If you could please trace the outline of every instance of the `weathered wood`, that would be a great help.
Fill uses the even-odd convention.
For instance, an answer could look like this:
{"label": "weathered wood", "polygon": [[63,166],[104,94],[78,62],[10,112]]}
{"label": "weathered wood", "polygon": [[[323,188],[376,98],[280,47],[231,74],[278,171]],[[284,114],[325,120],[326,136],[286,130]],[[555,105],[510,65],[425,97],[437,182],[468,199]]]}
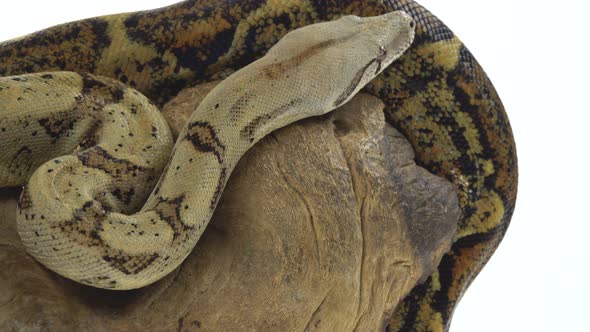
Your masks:
{"label": "weathered wood", "polygon": [[[384,121],[381,102],[376,98],[361,94],[346,106],[328,115],[299,122],[269,135],[243,157],[231,178],[210,224],[192,254],[173,274],[147,288],[123,292],[99,290],[76,284],[45,269],[24,252],[17,235],[15,223],[15,190],[0,191],[0,330],[152,330],[163,331],[286,330],[365,331],[378,330],[389,314],[408,291],[430,272],[450,245],[460,213],[454,188],[450,183],[428,173],[413,163],[413,152],[406,140]],[[181,108],[192,110],[201,92],[195,89],[174,102],[175,117],[183,117]]]}

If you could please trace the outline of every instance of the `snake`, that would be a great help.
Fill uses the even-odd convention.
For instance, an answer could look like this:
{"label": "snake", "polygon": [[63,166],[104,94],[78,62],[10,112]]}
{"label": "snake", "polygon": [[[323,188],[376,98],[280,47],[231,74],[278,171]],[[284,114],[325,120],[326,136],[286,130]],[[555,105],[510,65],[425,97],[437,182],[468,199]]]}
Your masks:
{"label": "snake", "polygon": [[[21,177],[30,175],[23,168],[34,170],[21,196],[17,219],[18,231],[27,252],[48,268],[67,278],[95,287],[123,290],[139,288],[153,283],[177,268],[193,249],[210,219],[230,174],[242,155],[269,132],[306,117],[323,115],[345,103],[408,48],[413,40],[415,23],[408,15],[399,11],[375,17],[344,16],[338,20],[309,25],[287,34],[260,59],[234,73],[212,90],[192,114],[174,146],[171,159],[167,161],[170,133],[156,107],[135,91],[107,79],[69,72],[51,72],[5,77],[0,96],[4,111],[5,137],[14,139],[2,163]],[[152,183],[164,164],[166,169],[143,206],[135,213],[130,213],[137,204],[133,201],[144,197],[137,183]],[[38,155],[51,159],[40,165],[30,165],[44,159]],[[63,154],[66,148],[73,150],[74,154]],[[323,78],[334,77],[327,83]]]}
{"label": "snake", "polygon": [[[75,162],[88,165],[94,174],[79,174],[80,179],[95,184],[94,175],[117,178],[119,190],[104,188],[104,197],[71,207],[72,218],[61,223],[64,230],[94,246],[100,246],[102,229],[85,229],[77,222],[82,218],[103,219],[108,207],[132,214],[149,206],[156,222],[146,233],[179,241],[195,225],[178,222],[183,214],[185,197],[160,197],[142,206],[136,198],[145,194],[136,192],[124,181],[155,183],[154,193],[164,190],[154,173],[166,162],[154,161],[152,165],[143,164],[141,153],[133,160],[122,158],[115,149],[122,152],[131,146],[100,147],[96,140],[114,134],[95,123],[135,128],[122,113],[139,113],[138,106],[157,109],[186,87],[230,76],[263,56],[289,32],[313,24],[335,20],[348,15],[371,17],[398,11],[405,11],[415,22],[413,43],[404,54],[367,84],[362,90],[379,98],[385,103],[385,119],[409,140],[416,154],[416,164],[450,181],[457,187],[462,216],[451,247],[431,275],[415,287],[393,311],[384,326],[387,331],[448,331],[458,301],[499,245],[509,225],[516,201],[518,172],[515,142],[505,109],[491,81],[468,49],[446,25],[414,0],[188,0],[159,9],[97,17],[59,25],[19,38],[0,43],[0,76],[47,85],[44,94],[57,94],[51,75],[79,90],[69,99],[88,94],[88,109],[107,109],[101,116],[69,117],[58,111],[58,117],[39,119],[36,134],[49,136],[44,146],[80,139],[73,147],[78,156]],[[220,133],[201,120],[189,122],[183,135],[196,138],[198,150],[210,159],[232,159]],[[139,253],[120,239],[111,238],[112,243],[120,243],[124,250],[105,253],[103,260],[124,273],[135,274],[161,258]],[[1,145],[14,145],[18,153],[9,158],[10,172],[23,174],[34,168],[29,156],[33,148],[20,141],[3,134],[10,129],[0,124]],[[164,149],[170,133],[155,124],[134,143],[139,150]],[[47,215],[27,212],[34,200],[30,179],[19,200],[20,213],[27,213],[24,219],[45,220]],[[122,230],[127,238],[141,237],[123,214],[120,221],[106,227]],[[56,174],[58,169],[71,167],[68,161],[60,157],[38,172]],[[177,171],[186,173],[186,161],[182,164],[167,163],[163,179]],[[108,285],[112,280],[96,276],[81,282]],[[78,195],[91,195],[74,185],[69,195],[79,203]],[[14,97],[32,101],[26,94],[31,88],[24,84]],[[268,125],[268,117],[249,119],[252,126]],[[22,117],[18,130],[34,135],[25,128],[33,122]],[[248,140],[260,138],[247,129],[237,133]],[[72,125],[82,123],[86,135],[73,132]],[[175,146],[173,156],[188,147]],[[31,229],[30,241],[40,241]],[[329,74],[321,81],[332,85]],[[146,109],[144,117],[157,118]],[[208,200],[191,204],[213,205]],[[67,74],[51,74],[59,71],[75,72]],[[294,105],[286,104],[280,112]],[[215,175],[225,175],[222,168]],[[25,76],[37,72],[42,76]]]}

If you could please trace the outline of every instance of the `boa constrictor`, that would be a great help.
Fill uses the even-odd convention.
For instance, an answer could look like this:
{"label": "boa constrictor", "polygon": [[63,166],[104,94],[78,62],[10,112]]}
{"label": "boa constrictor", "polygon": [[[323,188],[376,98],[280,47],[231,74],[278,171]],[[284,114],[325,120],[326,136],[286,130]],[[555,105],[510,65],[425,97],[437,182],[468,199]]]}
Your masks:
{"label": "boa constrictor", "polygon": [[[438,331],[448,329],[454,308],[465,290],[489,258],[503,237],[513,212],[517,186],[517,159],[512,132],[502,104],[487,76],[468,50],[443,23],[413,0],[189,0],[175,5],[155,10],[93,18],[53,27],[25,37],[0,44],[0,76],[63,70],[94,74],[113,78],[140,91],[157,105],[161,105],[185,87],[226,75],[245,66],[261,56],[288,31],[317,22],[333,20],[345,15],[374,16],[397,10],[406,11],[416,22],[414,43],[402,57],[365,87],[365,91],[383,99],[387,120],[410,140],[416,153],[417,163],[429,170],[454,182],[458,188],[463,215],[452,247],[426,282],[417,286],[396,309],[387,328],[392,331]],[[50,137],[45,146],[73,139],[72,125],[80,123],[88,135],[77,143],[81,162],[90,165],[98,176],[142,177],[133,182],[156,181],[151,172],[160,166],[159,160],[146,167],[141,153],[132,160],[117,157],[114,150],[130,147],[112,147],[113,157],[96,147],[90,156],[84,149],[95,146],[96,139],[113,134],[107,129],[97,130],[97,122],[114,127],[128,126],[131,133],[135,125],[118,116],[122,110],[110,105],[103,118],[92,121],[63,115],[41,122],[37,135],[43,132]],[[128,213],[140,208],[136,198],[144,194],[135,192],[129,184],[119,180],[126,190],[113,190],[90,204],[72,207],[72,218],[62,225],[67,232],[77,231],[79,236],[97,244],[94,229],[77,228],[76,218],[103,218],[105,205]],[[114,104],[126,104],[130,112],[150,102],[108,79],[84,74],[59,79],[71,80],[89,96],[89,110]],[[184,198],[170,197],[150,204],[159,211],[151,215],[167,222],[167,237],[178,238],[191,226],[175,222],[182,213]],[[222,134],[194,121],[187,129],[210,158],[223,158],[224,142],[217,136]],[[168,131],[155,126],[136,140],[140,150],[163,149],[158,143],[169,139]],[[156,259],[148,255],[135,259],[105,256],[120,271],[134,272]],[[18,173],[33,167],[32,163],[24,163],[31,148],[24,148],[24,141],[10,141],[4,136],[1,141],[19,147],[10,171]],[[24,190],[20,203],[22,211],[31,203],[31,190]],[[95,186],[94,179],[81,173],[80,178]],[[254,120],[253,125],[264,125],[268,120],[262,118]],[[131,225],[127,230],[133,238],[139,236]],[[150,235],[162,232],[155,224]],[[36,214],[27,217],[35,220],[46,217]],[[188,165],[178,164],[181,172]],[[29,121],[23,117],[21,128]],[[111,281],[89,280],[103,284]],[[79,195],[72,189],[71,198]],[[191,204],[208,205],[209,201]],[[57,162],[56,167],[69,167]],[[251,135],[247,129],[241,135]],[[46,94],[56,93],[47,88]]]}
{"label": "boa constrictor", "polygon": [[54,72],[4,77],[0,83],[1,124],[7,130],[1,135],[11,143],[0,159],[0,168],[9,185],[31,176],[21,196],[17,221],[19,235],[28,252],[46,267],[73,280],[97,287],[123,290],[143,287],[160,279],[176,268],[191,252],[210,219],[230,174],[240,158],[251,146],[271,131],[306,117],[321,115],[343,104],[404,52],[413,41],[415,22],[406,13],[399,11],[375,17],[346,16],[338,20],[310,25],[287,34],[260,59],[233,74],[211,91],[191,116],[180,135],[165,171],[140,211],[130,215],[136,199],[154,186],[143,187],[137,184],[152,183],[162,168],[170,141],[170,132],[155,107],[137,92],[111,80],[68,72]]}

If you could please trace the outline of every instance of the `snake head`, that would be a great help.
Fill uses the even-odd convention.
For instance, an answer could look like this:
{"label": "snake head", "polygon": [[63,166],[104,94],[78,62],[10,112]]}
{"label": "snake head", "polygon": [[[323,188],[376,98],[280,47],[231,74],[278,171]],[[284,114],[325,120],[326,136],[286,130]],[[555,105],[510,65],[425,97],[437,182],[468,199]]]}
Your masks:
{"label": "snake head", "polygon": [[338,107],[346,102],[363,87],[403,54],[409,48],[413,41],[415,32],[415,22],[409,15],[402,11],[397,11],[378,16],[363,18],[351,15],[343,17],[333,23],[341,25],[340,30],[348,36],[341,42],[351,44],[345,48],[351,52],[343,52],[339,56],[342,60],[355,65],[349,68],[347,75],[351,81],[344,89],[332,105]]}
{"label": "snake head", "polygon": [[[310,25],[293,31],[284,36],[267,54],[273,59],[272,72],[268,77],[278,77],[284,73],[296,71],[303,81],[308,82],[311,91],[308,96],[313,97],[315,91],[321,91],[322,101],[318,97],[317,104],[326,112],[346,102],[363,87],[406,51],[414,40],[415,21],[402,10],[372,17],[344,16],[337,20]],[[332,91],[332,95],[326,99],[327,90]]]}
{"label": "snake head", "polygon": [[385,68],[404,53],[409,47],[413,41],[415,32],[415,20],[403,11],[397,11],[373,17],[360,17],[352,15],[344,16],[330,24],[339,25],[338,30],[345,38],[343,42],[350,44],[350,48],[355,50],[359,56],[368,57],[366,60],[378,62],[382,64],[381,69]]}

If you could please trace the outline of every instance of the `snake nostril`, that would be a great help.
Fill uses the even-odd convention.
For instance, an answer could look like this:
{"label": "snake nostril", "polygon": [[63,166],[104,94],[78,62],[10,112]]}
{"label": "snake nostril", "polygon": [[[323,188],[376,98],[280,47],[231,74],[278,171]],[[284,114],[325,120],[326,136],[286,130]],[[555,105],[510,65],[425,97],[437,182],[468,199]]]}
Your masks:
{"label": "snake nostril", "polygon": [[413,29],[415,28],[416,24],[414,20],[411,20],[409,24],[410,28]]}

